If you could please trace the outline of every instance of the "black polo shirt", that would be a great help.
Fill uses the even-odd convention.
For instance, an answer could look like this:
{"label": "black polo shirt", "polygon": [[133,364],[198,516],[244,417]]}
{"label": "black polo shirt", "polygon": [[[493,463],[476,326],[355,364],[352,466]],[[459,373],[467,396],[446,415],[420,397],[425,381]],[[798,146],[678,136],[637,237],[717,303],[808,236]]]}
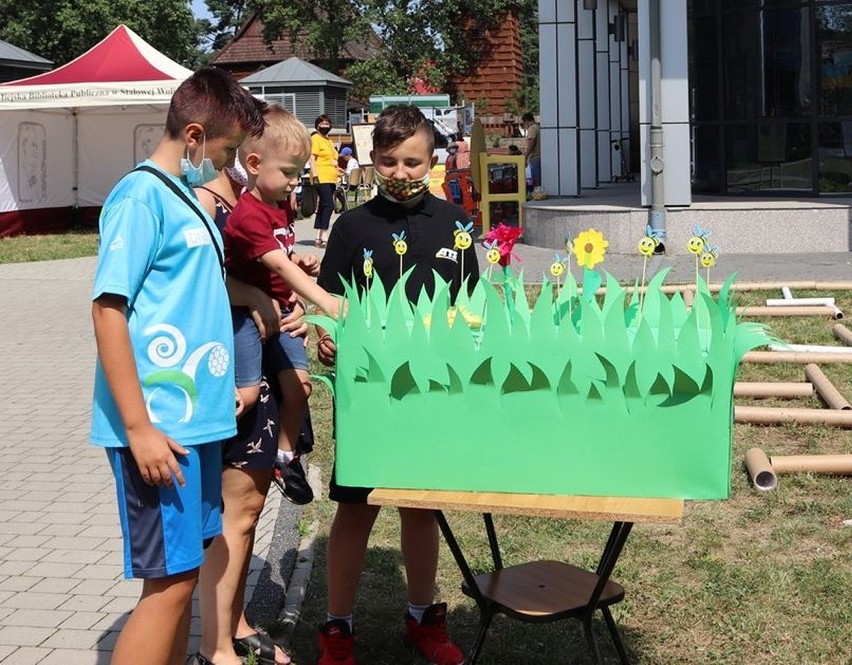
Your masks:
{"label": "black polo shirt", "polygon": [[[393,234],[404,232],[408,248],[402,259],[403,272],[415,267],[405,287],[408,299],[415,303],[424,285],[431,296],[434,287],[433,270],[452,286],[453,296],[457,293],[461,283],[461,251],[454,249],[456,222],[467,224],[469,219],[461,208],[427,193],[416,206],[409,208],[389,201],[381,196],[377,196],[360,206],[341,215],[332,228],[318,279],[318,284],[328,291],[340,295],[344,293],[340,275],[349,282],[353,277],[361,289],[367,284],[363,270],[364,250],[372,250],[373,269],[389,292],[400,276],[400,257],[395,251]],[[469,279],[469,289],[473,288],[479,275],[479,270],[474,245],[464,251],[464,273]]]}

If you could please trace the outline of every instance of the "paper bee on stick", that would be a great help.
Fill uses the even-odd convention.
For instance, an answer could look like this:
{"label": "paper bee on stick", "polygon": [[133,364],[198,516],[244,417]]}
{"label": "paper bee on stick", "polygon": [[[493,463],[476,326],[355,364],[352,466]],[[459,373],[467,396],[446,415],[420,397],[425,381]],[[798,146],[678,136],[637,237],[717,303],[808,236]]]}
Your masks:
{"label": "paper bee on stick", "polygon": [[394,251],[399,257],[399,266],[400,280],[403,275],[403,257],[408,249],[408,245],[405,239],[406,235],[404,230],[398,234],[394,233],[392,234]]}
{"label": "paper bee on stick", "polygon": [[473,241],[471,233],[474,227],[473,222],[469,221],[465,224],[457,220],[455,223],[456,228],[453,232],[454,236],[454,249],[462,251],[459,259],[461,274],[461,279],[464,280],[464,251],[471,247]]}
{"label": "paper bee on stick", "polygon": [[561,290],[561,278],[564,273],[566,268],[567,258],[563,258],[556,252],[553,263],[550,265],[549,270],[551,274],[556,278],[557,286],[557,298]]}

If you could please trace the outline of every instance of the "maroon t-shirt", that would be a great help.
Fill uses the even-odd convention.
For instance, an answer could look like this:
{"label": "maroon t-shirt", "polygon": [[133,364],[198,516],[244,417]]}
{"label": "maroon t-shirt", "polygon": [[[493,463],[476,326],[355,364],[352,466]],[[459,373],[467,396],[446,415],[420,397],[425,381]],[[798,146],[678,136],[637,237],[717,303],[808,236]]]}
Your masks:
{"label": "maroon t-shirt", "polygon": [[249,192],[243,192],[224,227],[225,265],[227,272],[237,279],[257,287],[284,306],[288,304],[292,291],[288,284],[276,273],[266,268],[259,258],[268,252],[281,249],[291,256],[295,242],[292,211],[285,201],[283,207],[273,206],[261,201]]}

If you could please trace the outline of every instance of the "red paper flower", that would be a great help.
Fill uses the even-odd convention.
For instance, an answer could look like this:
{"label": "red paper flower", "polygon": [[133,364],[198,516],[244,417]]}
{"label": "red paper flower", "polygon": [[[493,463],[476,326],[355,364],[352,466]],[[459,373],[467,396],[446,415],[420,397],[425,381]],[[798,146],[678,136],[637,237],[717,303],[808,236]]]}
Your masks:
{"label": "red paper flower", "polygon": [[486,236],[486,241],[496,241],[500,256],[499,265],[505,267],[509,266],[513,257],[520,259],[517,255],[513,254],[513,247],[524,231],[520,227],[508,226],[502,223],[490,230]]}

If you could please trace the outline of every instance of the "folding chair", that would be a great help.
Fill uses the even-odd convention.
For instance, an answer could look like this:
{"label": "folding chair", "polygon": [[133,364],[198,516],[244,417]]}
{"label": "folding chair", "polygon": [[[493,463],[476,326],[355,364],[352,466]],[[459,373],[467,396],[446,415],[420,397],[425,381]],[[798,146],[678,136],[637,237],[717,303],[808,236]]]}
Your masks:
{"label": "folding chair", "polygon": [[623,587],[609,579],[632,527],[630,522],[615,522],[597,568],[594,573],[563,562],[549,560],[533,561],[504,568],[491,513],[483,514],[494,566],[493,572],[473,575],[442,511],[435,511],[439,526],[463,576],[462,592],[476,602],[480,612],[480,620],[477,634],[466,661],[467,665],[474,665],[478,659],[490,624],[495,614],[502,614],[523,622],[544,623],[570,618],[580,621],[595,663],[602,665],[602,656],[592,631],[592,623],[596,610],[601,611],[622,665],[629,665],[629,658],[609,607],[623,600],[625,593]]}
{"label": "folding chair", "polygon": [[353,192],[353,202],[357,203],[358,197],[358,189],[362,180],[362,169],[359,167],[354,167],[349,173],[347,177],[347,198],[349,192]]}
{"label": "folding chair", "polygon": [[360,183],[356,190],[356,203],[360,192],[364,194],[364,201],[372,199],[374,174],[375,170],[373,166],[365,166],[362,170]]}

